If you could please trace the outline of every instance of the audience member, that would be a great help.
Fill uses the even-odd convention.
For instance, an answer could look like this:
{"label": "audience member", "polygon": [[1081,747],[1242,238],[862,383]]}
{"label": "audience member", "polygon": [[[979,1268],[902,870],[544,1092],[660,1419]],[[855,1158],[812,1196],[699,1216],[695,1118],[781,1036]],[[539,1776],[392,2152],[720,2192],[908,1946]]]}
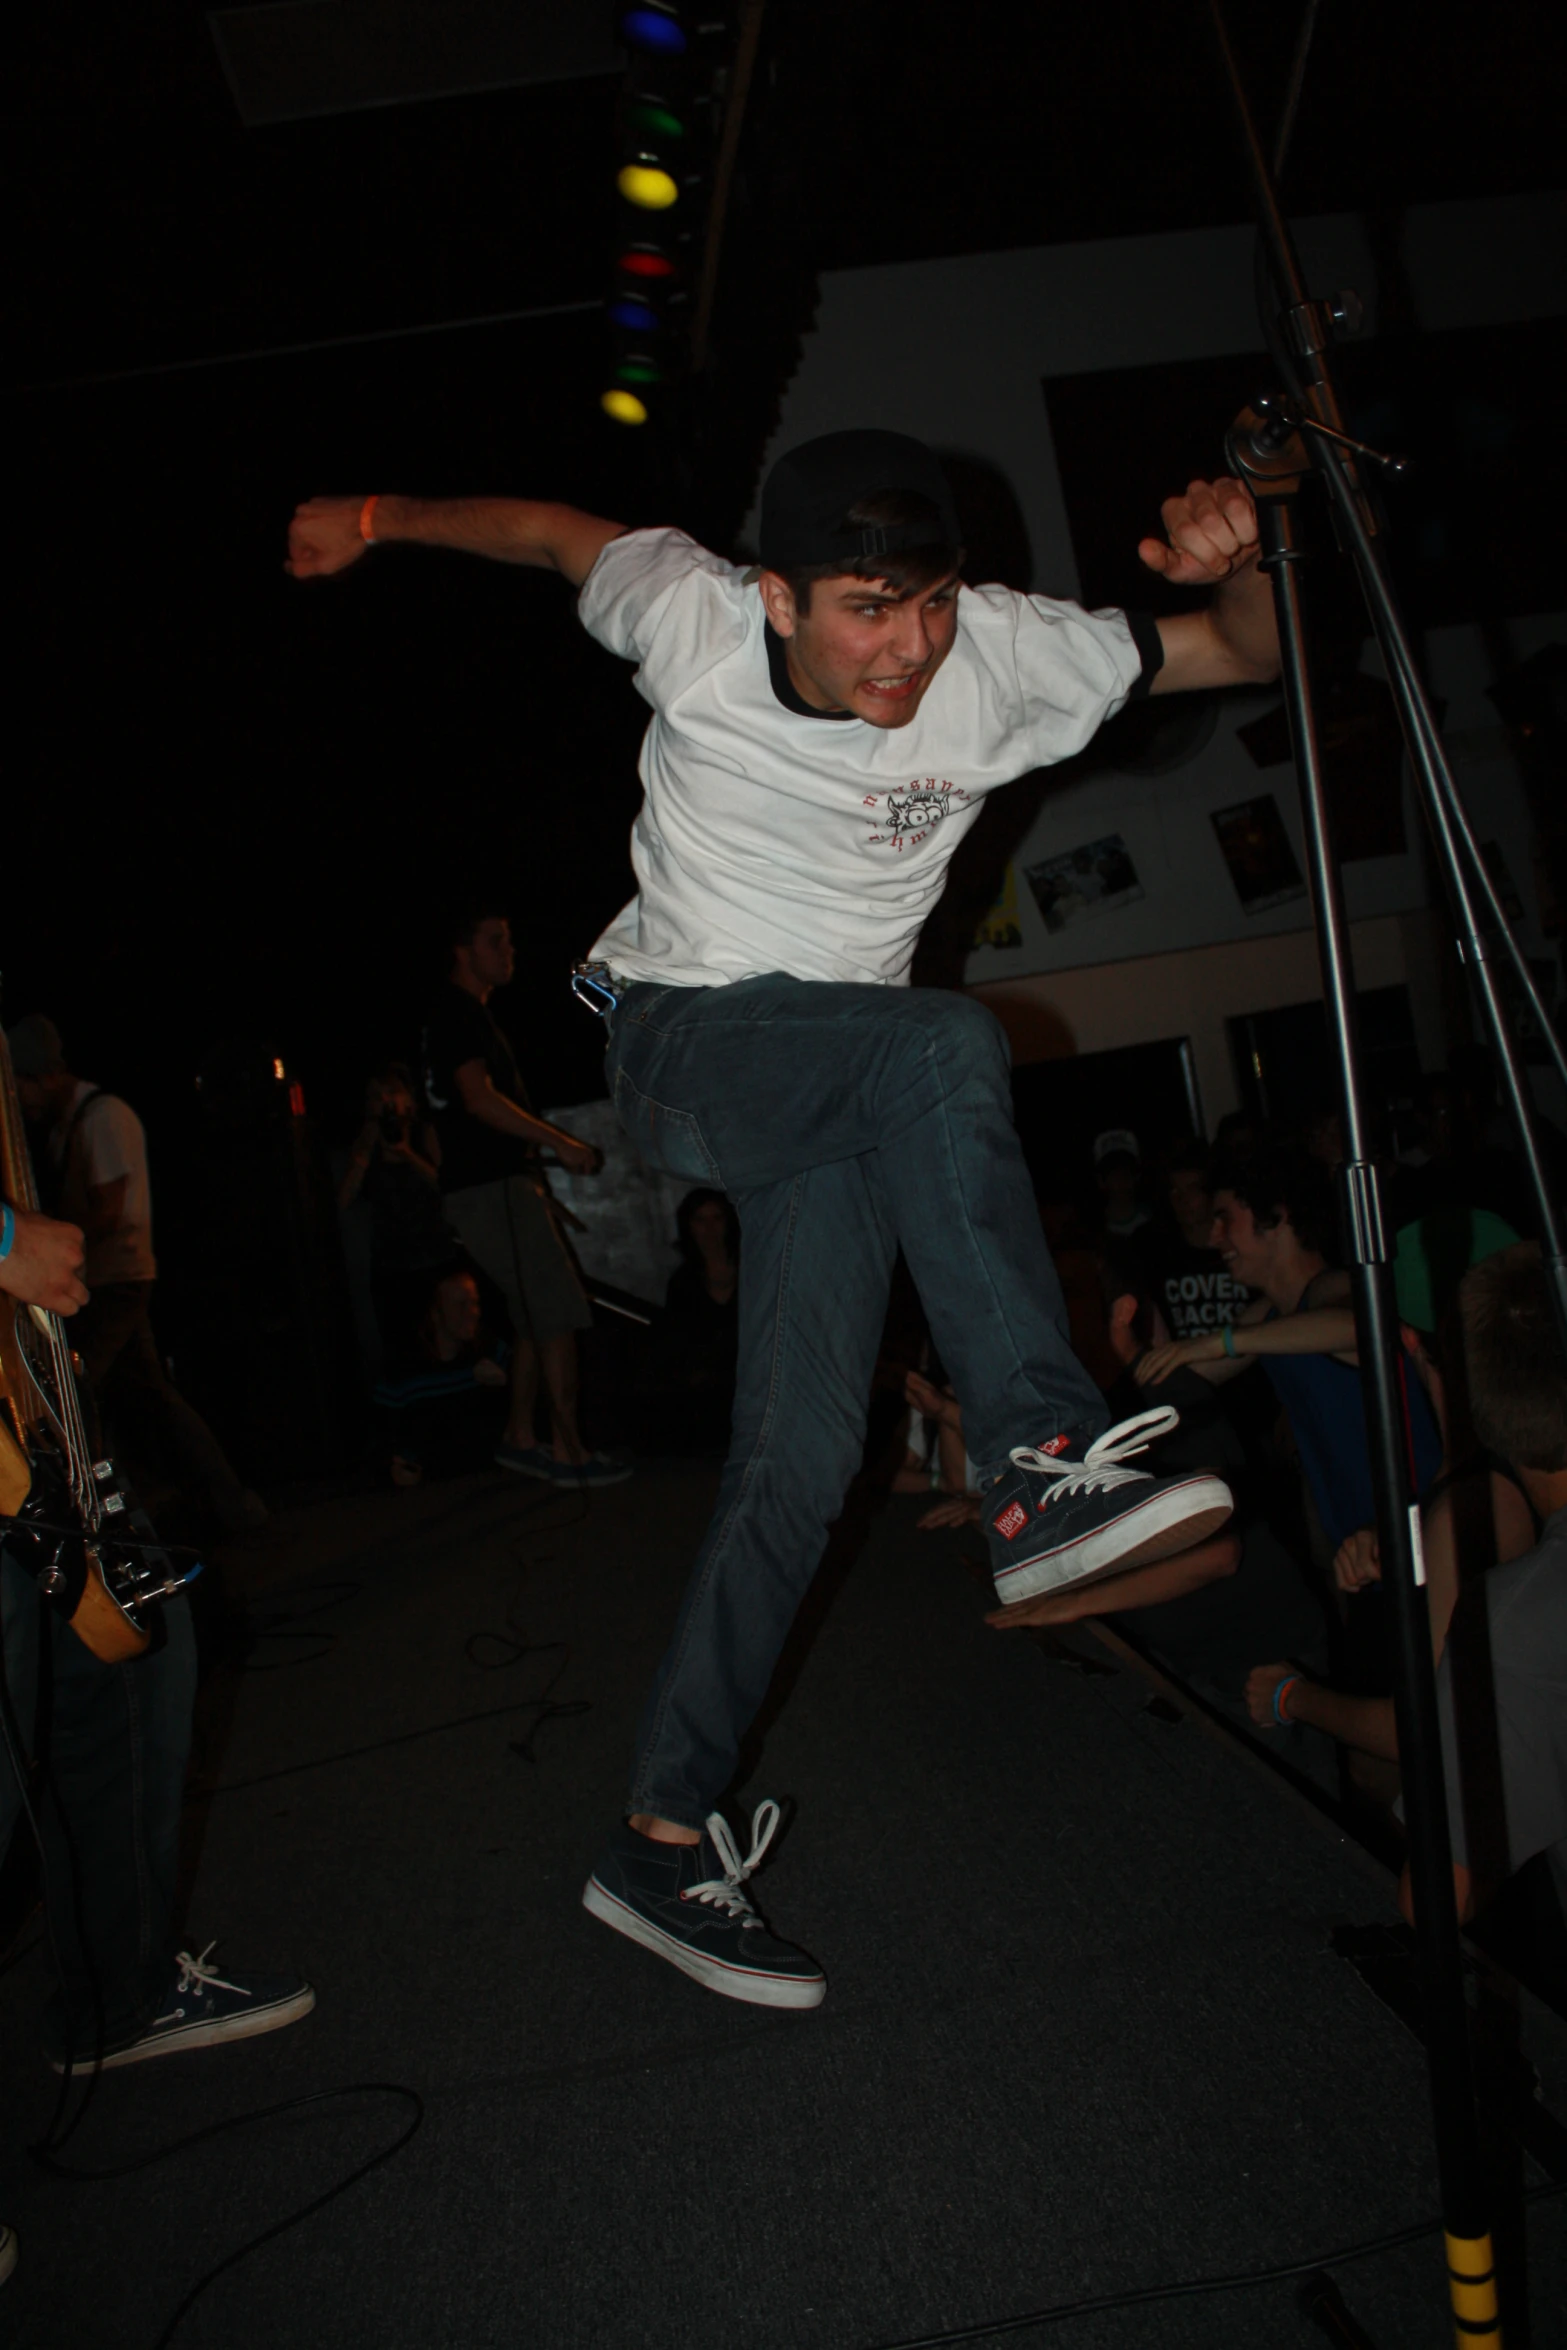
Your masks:
{"label": "audience member", "polygon": [[339,1186],[338,1205],[345,1212],[362,1198],[370,1212],[370,1266],[372,1298],[386,1366],[405,1353],[424,1313],[436,1274],[452,1263],[456,1247],[447,1224],[440,1191],[440,1142],[433,1123],[418,1112],[411,1075],[402,1063],[391,1063],[367,1084],[364,1119]]}
{"label": "audience member", "polygon": [[[1546,1854],[1560,1910],[1567,1916],[1567,1370],[1538,1251],[1531,1247],[1492,1257],[1464,1275],[1460,1301],[1472,1410],[1480,1442],[1515,1470],[1543,1527],[1535,1546],[1497,1568],[1462,1602],[1438,1677],[1438,1696],[1458,1907],[1466,1917],[1537,1854]],[[1463,1667],[1470,1648],[1489,1657],[1490,1681],[1484,1713],[1471,1702]],[[1487,1762],[1496,1764],[1500,1804],[1488,1802]],[[1484,1638],[1472,1638],[1470,1608],[1483,1610]]]}
{"label": "audience member", "polygon": [[649,1448],[668,1453],[721,1456],[727,1452],[738,1362],[738,1306],[739,1218],[728,1196],[708,1187],[688,1191],[676,1210],[676,1237],[681,1260],[668,1281],[663,1308],[653,1324],[644,1358],[642,1421]]}
{"label": "audience member", "polygon": [[417,1320],[398,1353],[389,1356],[386,1373],[373,1392],[389,1441],[392,1484],[407,1488],[424,1480],[475,1470],[492,1459],[506,1419],[505,1345],[491,1342],[483,1331],[479,1285],[470,1269],[458,1265],[433,1282]]}
{"label": "audience member", "polygon": [[[1485,1211],[1437,1211],[1398,1234],[1394,1275],[1405,1351],[1429,1400],[1441,1439],[1442,1460],[1421,1507],[1421,1546],[1433,1655],[1440,1660],[1460,1591],[1502,1561],[1512,1560],[1533,1544],[1538,1530],[1533,1508],[1515,1470],[1477,1447],[1465,1404],[1462,1351],[1439,1342],[1438,1327],[1451,1322],[1460,1274],[1516,1244],[1517,1235]],[[1391,1697],[1350,1694],[1323,1683],[1293,1659],[1259,1666],[1248,1676],[1247,1695],[1255,1719],[1307,1721],[1356,1751],[1393,1761],[1399,1752]],[[1315,1337],[1324,1349],[1342,1350],[1339,1358],[1355,1363],[1353,1317],[1347,1308],[1334,1308],[1236,1334],[1236,1346],[1263,1347],[1284,1338]],[[1368,1525],[1347,1538],[1334,1557],[1334,1579],[1340,1592],[1353,1595],[1381,1578],[1376,1529]],[[1454,1380],[1442,1366],[1445,1357],[1459,1376]]]}
{"label": "audience member", "polygon": [[1207,1146],[1194,1137],[1175,1146],[1163,1160],[1164,1213],[1142,1243],[1142,1253],[1149,1267],[1154,1297],[1171,1339],[1179,1340],[1205,1333],[1219,1334],[1239,1316],[1249,1301],[1249,1291],[1232,1276],[1212,1242],[1213,1207]]}
{"label": "audience member", "polygon": [[[490,996],[514,976],[515,958],[509,923],[488,901],[478,901],[452,927],[450,976],[428,1015],[424,1036],[425,1091],[435,1115],[441,1151],[440,1176],[447,1214],[469,1258],[499,1291],[513,1323],[511,1411],[494,1461],[509,1470],[571,1487],[609,1485],[630,1475],[629,1467],[589,1451],[577,1427],[578,1332],[591,1326],[591,1311],[560,1233],[539,1157],[546,1147],[573,1173],[595,1173],[602,1162],[598,1150],[541,1119],[532,1110],[514,1052],[489,1009]],[[541,1371],[548,1405],[550,1441],[540,1445],[534,1420]]]}
{"label": "audience member", "polygon": [[[1164,1350],[1138,1368],[1141,1382],[1154,1389],[1179,1362],[1218,1385],[1248,1369],[1242,1333],[1311,1310],[1325,1297],[1334,1229],[1332,1196],[1324,1169],[1302,1152],[1275,1144],[1251,1156],[1220,1161],[1214,1169],[1214,1243],[1230,1276],[1256,1293],[1253,1302],[1219,1335],[1218,1351],[1189,1342]],[[1315,1327],[1280,1333],[1275,1348],[1303,1343],[1301,1351],[1273,1351],[1260,1356],[1269,1380],[1287,1416],[1329,1556],[1375,1516],[1360,1381],[1351,1348],[1324,1352]],[[1419,1381],[1405,1374],[1403,1382],[1412,1440],[1416,1490],[1423,1495],[1438,1471],[1442,1449],[1435,1419]]]}
{"label": "audience member", "polygon": [[171,1383],[149,1322],[156,1278],[146,1141],[141,1123],[127,1102],[71,1072],[54,1022],[35,1014],[16,1023],[9,1038],[19,1098],[44,1142],[41,1179],[64,1218],[83,1229],[86,1251],[84,1277],[90,1296],[71,1333],[112,1442],[123,1442],[139,1459],[150,1459],[205,1498],[227,1532],[252,1530],[269,1522],[261,1497],[243,1485],[207,1424]]}
{"label": "audience member", "polygon": [[1113,1239],[1124,1240],[1151,1224],[1151,1212],[1142,1195],[1142,1163],[1137,1135],[1128,1128],[1114,1128],[1098,1134],[1092,1146],[1094,1178],[1099,1193],[1102,1228]]}

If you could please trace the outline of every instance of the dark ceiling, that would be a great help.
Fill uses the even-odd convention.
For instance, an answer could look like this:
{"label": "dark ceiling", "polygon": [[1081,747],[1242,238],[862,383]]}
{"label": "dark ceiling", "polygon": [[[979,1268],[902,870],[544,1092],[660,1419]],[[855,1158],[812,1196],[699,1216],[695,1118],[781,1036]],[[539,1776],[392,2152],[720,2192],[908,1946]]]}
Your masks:
{"label": "dark ceiling", "polygon": [[[595,297],[602,289],[612,221],[614,79],[600,76],[243,128],[206,12],[192,0],[153,0],[119,11],[68,1],[29,13],[21,255],[14,299],[25,321],[23,374],[33,381]],[[816,269],[1234,220],[1247,198],[1200,0],[1040,0],[901,0],[770,0],[742,170],[739,212],[770,257]],[[1359,208],[1543,186],[1560,174],[1562,9],[1532,0],[1456,6],[1449,0],[1323,0],[1286,191],[1297,211]],[[1232,0],[1233,34],[1265,114],[1277,110],[1299,9],[1243,10]],[[388,20],[421,12],[407,0],[383,0]]]}

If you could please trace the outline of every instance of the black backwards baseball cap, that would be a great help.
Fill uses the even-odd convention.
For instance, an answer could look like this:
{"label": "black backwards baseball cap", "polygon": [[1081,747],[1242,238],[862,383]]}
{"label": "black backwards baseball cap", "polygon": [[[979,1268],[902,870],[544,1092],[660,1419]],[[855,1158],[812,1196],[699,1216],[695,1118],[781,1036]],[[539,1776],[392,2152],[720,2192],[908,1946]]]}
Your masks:
{"label": "black backwards baseball cap", "polygon": [[[877,429],[854,429],[818,437],[784,454],[770,469],[762,490],[759,538],[759,565],[773,571],[842,561],[848,567],[866,558],[902,552],[941,541],[960,547],[961,533],[947,480],[932,450],[910,436]],[[925,519],[883,526],[847,526],[845,517],[858,502],[885,492],[902,490],[918,495],[936,511],[937,525]]]}

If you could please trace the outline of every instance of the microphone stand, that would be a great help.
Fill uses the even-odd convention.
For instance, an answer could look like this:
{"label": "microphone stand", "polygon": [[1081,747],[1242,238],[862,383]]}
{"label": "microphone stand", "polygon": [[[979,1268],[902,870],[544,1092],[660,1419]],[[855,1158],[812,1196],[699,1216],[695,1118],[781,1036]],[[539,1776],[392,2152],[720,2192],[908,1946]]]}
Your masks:
{"label": "microphone stand", "polygon": [[1566,1083],[1567,1064],[1485,868],[1458,793],[1390,581],[1364,467],[1402,465],[1347,434],[1327,355],[1336,330],[1351,316],[1351,301],[1312,302],[1216,0],[1207,3],[1255,186],[1262,248],[1279,315],[1262,325],[1286,378],[1286,395],[1261,398],[1228,435],[1227,461],[1257,497],[1263,570],[1270,575],[1281,645],[1284,694],[1301,793],[1308,872],[1346,1152],[1340,1176],[1382,1570],[1392,1603],[1397,1734],[1403,1784],[1418,1971],[1456,2339],[1470,2350],[1500,2350],[1501,2336],[1489,2221],[1489,2191],[1477,2122],[1424,1569],[1401,1382],[1401,1348],[1389,1244],[1363,1103],[1349,929],[1330,830],[1300,593],[1296,497],[1309,470],[1324,483],[1340,542],[1351,554],[1395,699],[1409,757],[1455,917],[1459,953],[1470,973],[1534,1195],[1542,1257],[1564,1354],[1567,1350],[1567,1250],[1537,1137],[1528,1086],[1508,1023],[1493,952],[1499,939]]}

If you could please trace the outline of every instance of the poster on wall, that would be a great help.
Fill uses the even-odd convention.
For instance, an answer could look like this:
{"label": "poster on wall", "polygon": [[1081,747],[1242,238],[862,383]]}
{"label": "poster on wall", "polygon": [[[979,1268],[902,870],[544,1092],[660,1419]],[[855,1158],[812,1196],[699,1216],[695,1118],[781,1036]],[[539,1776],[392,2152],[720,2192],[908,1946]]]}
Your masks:
{"label": "poster on wall", "polygon": [[1243,910],[1248,914],[1260,913],[1304,897],[1305,886],[1275,798],[1270,793],[1211,813],[1211,820]]}
{"label": "poster on wall", "polygon": [[972,943],[972,950],[986,949],[1001,950],[1021,948],[1023,942],[1019,919],[1015,866],[1008,862],[997,896],[977,926]]}
{"label": "poster on wall", "polygon": [[1123,837],[1116,832],[1026,867],[1027,879],[1048,930],[1054,935],[1091,917],[1113,912],[1142,899],[1145,893]]}

